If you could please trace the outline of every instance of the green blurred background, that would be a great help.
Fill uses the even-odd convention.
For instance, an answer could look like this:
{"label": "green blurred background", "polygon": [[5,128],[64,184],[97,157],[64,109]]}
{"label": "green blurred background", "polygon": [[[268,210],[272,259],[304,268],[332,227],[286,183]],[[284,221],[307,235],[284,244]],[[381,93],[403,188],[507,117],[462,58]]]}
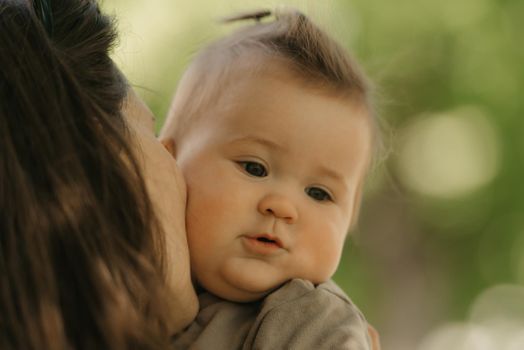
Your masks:
{"label": "green blurred background", "polygon": [[217,23],[216,19],[238,11],[288,4],[300,8],[353,52],[377,86],[377,104],[380,116],[386,125],[384,135],[387,146],[387,156],[371,175],[358,229],[347,243],[344,256],[335,278],[360,307],[370,321],[380,332],[384,350],[453,350],[524,350],[524,169],[522,165],[524,158],[524,104],[519,92],[524,90],[524,47],[519,37],[524,31],[524,0],[405,0],[253,1],[243,0],[105,0],[104,9],[118,16],[121,41],[113,56],[161,122],[182,72],[196,50],[214,38],[228,32],[231,28]]}

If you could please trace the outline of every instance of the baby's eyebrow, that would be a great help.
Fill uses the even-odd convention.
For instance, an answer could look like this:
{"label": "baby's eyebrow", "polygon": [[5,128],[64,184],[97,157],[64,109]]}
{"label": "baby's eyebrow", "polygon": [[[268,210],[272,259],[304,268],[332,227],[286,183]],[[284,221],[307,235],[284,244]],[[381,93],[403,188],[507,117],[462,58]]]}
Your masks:
{"label": "baby's eyebrow", "polygon": [[232,143],[254,143],[259,144],[268,148],[276,150],[280,152],[286,152],[287,150],[285,147],[271,140],[257,136],[249,135],[250,136],[245,136],[237,138],[234,139],[229,142]]}
{"label": "baby's eyebrow", "polygon": [[338,182],[345,183],[345,178],[341,174],[334,170],[326,167],[324,166],[319,165],[317,169],[318,169],[318,173],[325,177],[327,177],[333,180]]}

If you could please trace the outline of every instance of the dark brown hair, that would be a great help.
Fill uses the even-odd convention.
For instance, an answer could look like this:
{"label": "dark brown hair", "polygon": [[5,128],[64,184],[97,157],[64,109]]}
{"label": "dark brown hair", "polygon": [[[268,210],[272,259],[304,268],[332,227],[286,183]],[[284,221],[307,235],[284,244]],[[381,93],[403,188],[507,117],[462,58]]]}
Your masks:
{"label": "dark brown hair", "polygon": [[128,86],[108,55],[116,37],[111,19],[101,14],[95,0],[55,0],[47,2],[46,18],[42,18],[41,1],[1,0],[0,5],[0,323],[0,349],[155,349],[167,347],[166,325],[168,320],[160,303],[165,292],[162,274],[163,239],[136,160],[133,154],[120,110]]}

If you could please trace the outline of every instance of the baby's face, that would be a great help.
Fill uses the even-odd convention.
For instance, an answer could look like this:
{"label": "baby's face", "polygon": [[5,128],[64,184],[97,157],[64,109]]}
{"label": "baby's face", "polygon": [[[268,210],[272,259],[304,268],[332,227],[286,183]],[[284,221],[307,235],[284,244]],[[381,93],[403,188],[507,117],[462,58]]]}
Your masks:
{"label": "baby's face", "polygon": [[207,290],[223,298],[236,301],[248,301],[258,299],[291,278],[300,278],[320,283],[330,278],[338,264],[347,230],[354,219],[353,214],[358,204],[363,178],[369,161],[371,144],[371,130],[368,117],[362,109],[343,99],[313,92],[305,89],[295,82],[265,78],[245,78],[231,89],[221,101],[220,108],[210,111],[197,121],[177,146],[176,156],[188,185],[187,226],[193,277]]}

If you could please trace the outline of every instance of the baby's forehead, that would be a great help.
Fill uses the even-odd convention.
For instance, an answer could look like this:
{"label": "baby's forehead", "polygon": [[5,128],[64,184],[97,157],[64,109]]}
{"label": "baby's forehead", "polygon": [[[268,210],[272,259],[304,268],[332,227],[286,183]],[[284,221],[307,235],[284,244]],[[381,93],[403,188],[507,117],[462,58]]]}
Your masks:
{"label": "baby's forehead", "polygon": [[[187,72],[179,86],[174,105],[180,105],[185,107],[176,113],[175,122],[188,128],[208,118],[216,118],[217,112],[232,113],[241,106],[248,113],[262,109],[271,109],[274,105],[274,101],[270,99],[263,99],[259,96],[272,92],[278,91],[284,88],[292,88],[307,97],[321,96],[330,98],[333,104],[348,103],[356,107],[365,107],[365,104],[360,101],[347,90],[325,81],[318,77],[302,73],[293,63],[286,59],[271,57],[251,57],[247,56],[238,60],[238,64],[232,66],[218,74],[212,67],[209,71],[203,67],[195,66]],[[246,119],[236,127],[252,128]],[[280,94],[276,93],[273,97],[278,98]],[[168,123],[173,123],[168,119]],[[284,113],[281,118],[285,117]]]}
{"label": "baby's forehead", "polygon": [[[251,141],[262,146],[280,145],[280,151],[297,149],[317,153],[325,158],[330,158],[332,153],[342,156],[345,150],[351,151],[356,143],[366,145],[370,142],[370,121],[365,109],[351,100],[320,91],[306,88],[292,80],[265,76],[264,77],[247,79],[231,88],[230,92],[225,92],[220,107],[214,111],[206,114],[204,126],[224,135],[224,139]],[[299,152],[289,152],[296,156]],[[343,162],[343,157],[338,158]],[[279,147],[268,147],[274,149]]]}
{"label": "baby's forehead", "polygon": [[[304,115],[304,118],[295,118],[292,127],[299,128],[312,122],[306,116],[318,118],[337,128],[339,124],[346,124],[348,119],[358,118],[359,122],[368,126],[371,120],[366,104],[348,93],[318,82],[306,81],[289,69],[282,65],[278,68],[275,63],[273,67],[255,72],[237,73],[232,78],[233,83],[225,85],[223,89],[217,89],[215,97],[199,114],[195,121],[201,118],[215,119],[220,124],[227,124],[228,128],[241,132],[251,131],[255,132],[266,129],[272,123],[282,128],[294,114]],[[280,130],[286,134],[298,132],[294,129]],[[328,118],[333,114],[347,117],[337,118]]]}
{"label": "baby's forehead", "polygon": [[270,58],[264,58],[256,57],[251,61],[246,57],[243,63],[239,63],[237,67],[230,68],[227,73],[215,80],[211,78],[208,81],[208,87],[203,89],[209,89],[208,96],[209,103],[206,108],[212,108],[221,107],[225,104],[230,107],[227,103],[239,96],[239,86],[242,90],[249,89],[258,89],[260,93],[264,93],[263,87],[267,87],[269,81],[271,88],[277,89],[284,85],[298,88],[304,95],[318,95],[326,97],[332,97],[334,102],[344,101],[359,107],[366,108],[366,102],[354,91],[326,80],[319,76],[312,73],[305,73],[291,61],[274,57]]}

